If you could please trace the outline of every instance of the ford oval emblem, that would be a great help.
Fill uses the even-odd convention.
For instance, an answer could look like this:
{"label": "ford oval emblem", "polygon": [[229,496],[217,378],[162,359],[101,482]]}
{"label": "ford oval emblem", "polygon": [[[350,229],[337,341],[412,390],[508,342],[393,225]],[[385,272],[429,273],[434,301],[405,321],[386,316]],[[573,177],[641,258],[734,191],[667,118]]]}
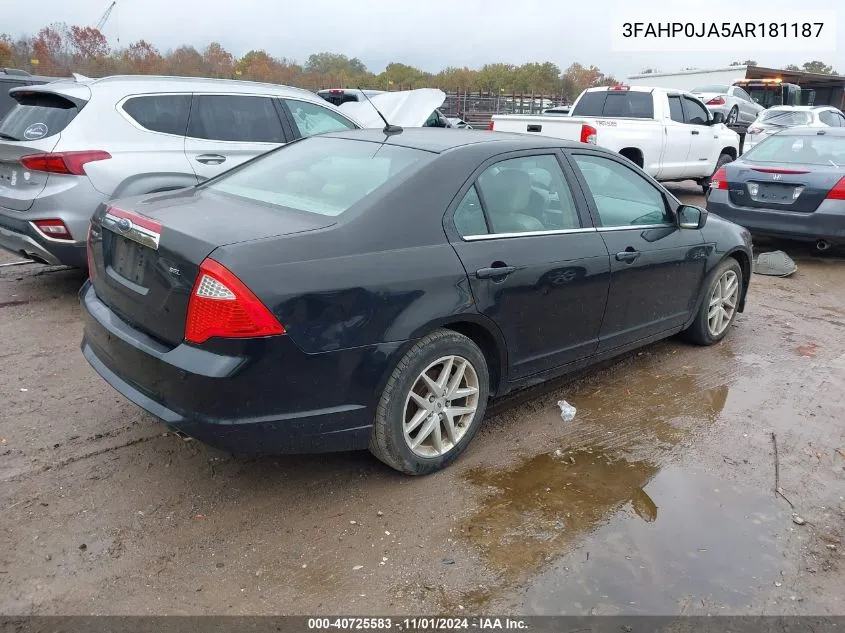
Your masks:
{"label": "ford oval emblem", "polygon": [[122,232],[126,232],[133,228],[133,223],[128,219],[124,218],[120,218],[117,222],[117,228]]}

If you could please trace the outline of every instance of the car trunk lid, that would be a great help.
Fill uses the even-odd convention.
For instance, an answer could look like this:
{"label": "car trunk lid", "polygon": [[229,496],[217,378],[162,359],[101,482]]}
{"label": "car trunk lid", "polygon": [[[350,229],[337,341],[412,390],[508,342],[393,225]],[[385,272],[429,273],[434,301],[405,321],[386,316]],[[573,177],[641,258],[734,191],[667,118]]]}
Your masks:
{"label": "car trunk lid", "polygon": [[94,288],[99,298],[128,324],[173,347],[183,341],[189,301],[202,262],[219,246],[269,237],[320,229],[335,223],[335,218],[244,203],[223,194],[191,189],[183,191],[130,199],[102,208],[94,217],[89,245]]}
{"label": "car trunk lid", "polygon": [[798,165],[791,163],[770,163],[760,164],[738,162],[726,165],[726,172],[730,198],[733,203],[745,207],[805,213],[813,213],[845,174],[843,167],[817,165]]}

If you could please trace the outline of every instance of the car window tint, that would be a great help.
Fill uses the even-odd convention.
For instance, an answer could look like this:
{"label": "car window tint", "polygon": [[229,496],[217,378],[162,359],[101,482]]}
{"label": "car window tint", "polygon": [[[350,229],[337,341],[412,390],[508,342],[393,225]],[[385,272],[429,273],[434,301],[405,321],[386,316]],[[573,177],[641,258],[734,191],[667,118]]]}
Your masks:
{"label": "car window tint", "polygon": [[734,94],[740,98],[744,100],[749,102],[753,102],[749,94],[740,87],[734,87]]}
{"label": "car window tint", "polygon": [[454,214],[454,222],[459,235],[464,237],[488,234],[488,230],[482,207],[477,192],[476,187],[473,185],[464,197]]}
{"label": "car window tint", "polygon": [[680,96],[668,96],[669,103],[670,115],[671,120],[683,123],[684,121],[683,108],[682,110],[681,100]]}
{"label": "car window tint", "polygon": [[329,109],[313,103],[291,99],[286,99],[285,101],[293,117],[296,126],[300,134],[305,137],[323,133],[335,132],[356,128],[353,123],[339,114]]}
{"label": "car window tint", "polygon": [[57,94],[33,92],[25,95],[16,94],[16,105],[0,122],[0,133],[17,140],[36,140],[49,137],[59,133],[76,117],[80,109],[75,103]]}
{"label": "car window tint", "polygon": [[602,227],[616,227],[665,224],[671,222],[664,200],[660,192],[642,176],[633,170],[613,160],[598,156],[576,154],[574,158],[585,180],[594,200]]}
{"label": "car window tint", "polygon": [[300,211],[335,217],[387,184],[402,178],[434,156],[428,152],[397,146],[328,137],[317,136],[284,146],[278,150],[265,154],[256,160],[228,172],[202,186],[212,191],[233,196],[269,207]]}
{"label": "car window tint", "polygon": [[840,127],[845,127],[845,116],[841,113],[836,113],[837,120]]}
{"label": "car window tint", "polygon": [[187,128],[191,99],[190,95],[152,95],[129,98],[122,106],[123,110],[137,123],[143,128],[153,131],[184,136]]}
{"label": "car window tint", "polygon": [[830,135],[798,136],[780,133],[770,136],[742,156],[759,163],[775,163],[817,165],[845,165],[845,145],[842,138]]}
{"label": "car window tint", "polygon": [[684,101],[685,119],[686,123],[694,125],[707,125],[709,117],[706,107],[699,102],[688,97],[684,97]]}
{"label": "car window tint", "polygon": [[541,155],[509,159],[495,164],[482,173],[477,182],[483,199],[488,220],[493,233],[513,233],[581,228],[581,224],[572,195],[556,157],[552,155]]}
{"label": "car window tint", "polygon": [[836,116],[834,112],[828,111],[823,111],[819,113],[819,118],[821,122],[828,126],[834,127],[838,127],[838,121]]}
{"label": "car window tint", "polygon": [[275,143],[285,143],[281,122],[271,98],[255,96],[213,95],[195,95],[188,131],[188,136],[201,139],[242,142]]}

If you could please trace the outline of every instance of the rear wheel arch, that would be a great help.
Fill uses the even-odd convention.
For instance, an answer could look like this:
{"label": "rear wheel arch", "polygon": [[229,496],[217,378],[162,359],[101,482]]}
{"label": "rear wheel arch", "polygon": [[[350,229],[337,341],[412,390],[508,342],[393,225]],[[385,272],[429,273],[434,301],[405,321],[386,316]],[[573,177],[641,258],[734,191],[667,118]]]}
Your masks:
{"label": "rear wheel arch", "polygon": [[643,168],[644,164],[644,156],[642,150],[632,147],[627,147],[620,150],[619,154],[630,160],[638,166],[638,167]]}
{"label": "rear wheel arch", "polygon": [[736,250],[729,253],[725,259],[732,258],[738,262],[742,271],[743,287],[743,291],[740,297],[739,309],[740,313],[744,310],[745,300],[752,272],[752,263],[747,253],[741,250]]}
{"label": "rear wheel arch", "polygon": [[502,381],[505,371],[506,353],[503,341],[486,326],[476,321],[464,320],[443,323],[439,327],[445,329],[449,329],[465,336],[474,342],[482,351],[487,361],[490,380],[490,394],[495,396]]}
{"label": "rear wheel arch", "polygon": [[725,155],[730,156],[731,160],[737,160],[737,152],[736,148],[730,147],[724,147],[720,152],[720,156]]}
{"label": "rear wheel arch", "polygon": [[136,195],[144,195],[169,191],[196,186],[197,182],[194,174],[186,174],[173,173],[169,174],[144,174],[130,177],[121,182],[112,194],[111,198],[129,197]]}

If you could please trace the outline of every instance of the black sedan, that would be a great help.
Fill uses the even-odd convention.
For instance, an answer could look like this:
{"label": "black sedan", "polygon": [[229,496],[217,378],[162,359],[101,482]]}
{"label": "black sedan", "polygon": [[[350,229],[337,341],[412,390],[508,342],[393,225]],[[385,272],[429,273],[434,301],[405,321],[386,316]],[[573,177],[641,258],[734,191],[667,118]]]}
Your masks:
{"label": "black sedan", "polygon": [[82,351],[95,370],[119,392],[176,429],[214,445],[241,452],[307,452],[369,448],[381,461],[408,474],[431,473],[456,459],[477,431],[489,399],[684,331],[692,342],[707,345],[722,339],[743,307],[751,270],[750,236],[741,227],[682,204],[625,158],[589,145],[481,131],[418,129],[387,135],[375,129],[325,135],[287,145],[192,189],[121,200],[95,212],[89,235],[90,280],[79,293],[86,318]]}
{"label": "black sedan", "polygon": [[845,245],[845,128],[823,128],[798,127],[787,129],[770,136],[733,162],[721,167],[712,178],[707,201],[708,210],[742,225],[754,234],[816,242],[817,249],[824,251],[835,245]]}

